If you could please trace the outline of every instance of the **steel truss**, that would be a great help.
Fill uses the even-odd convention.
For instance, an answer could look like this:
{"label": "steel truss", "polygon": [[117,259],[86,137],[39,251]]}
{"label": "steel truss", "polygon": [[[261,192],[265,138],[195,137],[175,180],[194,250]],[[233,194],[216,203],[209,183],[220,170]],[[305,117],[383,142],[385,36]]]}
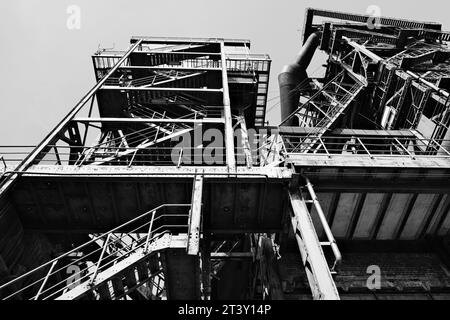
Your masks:
{"label": "steel truss", "polygon": [[[196,146],[187,146],[189,150],[178,148],[175,152],[181,159],[173,159],[174,146],[184,136],[192,136],[195,128],[216,128],[225,133],[223,152],[226,156],[223,162],[232,170],[236,165],[235,154],[241,152],[233,142],[233,123],[246,107],[245,116],[239,119],[244,129],[264,124],[270,63],[268,55],[237,54],[230,51],[230,46],[249,48],[248,41],[229,41],[225,39],[193,39],[188,43],[183,40],[167,39],[168,43],[164,43],[162,39],[145,37],[141,39],[133,38],[131,48],[125,52],[101,50],[93,56],[95,74],[98,82],[69,114],[27,158],[22,164],[17,167],[17,171],[24,171],[31,165],[41,164],[72,165],[78,166],[115,164],[132,166],[147,165],[172,165],[176,161],[182,164],[187,156]],[[252,91],[253,95],[241,95],[243,89]],[[96,116],[94,108],[95,104],[99,110]]]}

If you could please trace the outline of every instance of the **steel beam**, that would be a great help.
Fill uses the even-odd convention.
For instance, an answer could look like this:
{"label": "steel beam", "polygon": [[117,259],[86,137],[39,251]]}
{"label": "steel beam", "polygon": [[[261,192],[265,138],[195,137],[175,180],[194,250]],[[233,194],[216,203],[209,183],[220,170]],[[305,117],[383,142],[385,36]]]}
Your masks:
{"label": "steel beam", "polygon": [[[170,56],[181,55],[194,58],[199,57],[203,60],[211,60],[211,58],[201,58],[207,56],[220,56],[220,53],[196,52],[159,51],[134,51],[134,55],[163,55]],[[115,58],[120,57],[120,55],[106,51],[93,55],[93,58]],[[142,68],[140,67],[148,68],[146,67],[153,68],[173,68],[171,67],[178,68],[182,68],[182,66],[172,65],[165,67],[161,67],[154,65],[156,66],[124,66],[120,69],[125,69]],[[98,69],[104,69],[103,67]],[[185,57],[179,59],[185,58]],[[220,68],[217,69],[220,70]]]}
{"label": "steel beam", "polygon": [[197,175],[194,179],[193,185],[189,223],[188,239],[187,250],[188,255],[198,255],[199,251],[199,247],[201,230],[201,213],[202,205],[203,183],[203,175]]}
{"label": "steel beam", "polygon": [[215,253],[211,253],[211,260],[230,260],[237,259],[235,260],[252,259],[255,255],[251,252],[213,252]]}
{"label": "steel beam", "polygon": [[176,165],[170,166],[140,166],[132,167],[108,164],[106,165],[93,166],[89,165],[80,167],[65,165],[60,166],[50,165],[34,165],[22,174],[28,177],[45,176],[62,177],[66,176],[79,177],[88,176],[92,178],[105,176],[138,177],[151,176],[155,178],[172,178],[177,177],[191,179],[197,174],[198,169],[201,169],[204,176],[210,178],[226,179],[235,178],[243,178],[253,180],[262,180],[273,179],[274,181],[287,180],[292,177],[293,172],[290,168],[274,167],[253,167],[249,169],[244,166],[237,167],[235,172],[231,173],[225,166],[186,166],[178,168]]}
{"label": "steel beam", "polygon": [[193,88],[189,88],[167,87],[134,87],[110,86],[106,85],[101,87],[102,90],[107,90],[130,91],[155,91],[178,92],[195,92],[214,93],[218,93],[216,94],[222,93],[222,89],[213,89]]}
{"label": "steel beam", "polygon": [[253,162],[251,148],[249,141],[248,132],[246,124],[244,112],[242,111],[241,111],[238,118],[240,123],[241,129],[241,141],[243,149],[245,156],[247,168],[251,168],[253,164]]}
{"label": "steel beam", "polygon": [[132,36],[131,43],[134,43],[138,41],[142,41],[142,43],[163,44],[195,44],[216,44],[223,43],[229,46],[245,46],[250,47],[250,40],[244,39],[232,39],[210,38],[193,38],[171,37],[160,37],[138,36]]}
{"label": "steel beam", "polygon": [[160,118],[162,119],[154,118],[92,118],[81,117],[77,118],[74,118],[73,121],[84,123],[224,123],[224,118],[211,118],[189,119],[182,119]]}
{"label": "steel beam", "polygon": [[277,271],[278,269],[278,260],[274,248],[274,244],[271,238],[267,237],[262,237],[259,242],[259,246],[258,250],[262,251],[261,252],[260,262],[261,264],[261,271],[264,275],[263,278],[267,279],[267,283],[269,291],[269,295],[271,300],[284,300],[284,297],[281,280]]}
{"label": "steel beam", "polygon": [[442,178],[440,180],[434,179],[420,179],[407,178],[403,179],[393,174],[391,179],[376,179],[378,180],[359,179],[342,177],[338,179],[317,180],[315,184],[315,191],[322,193],[334,193],[338,192],[355,193],[412,193],[412,192],[424,194],[450,193],[450,186],[448,183],[448,177],[446,174],[442,174]]}
{"label": "steel beam", "polygon": [[[108,72],[95,86],[88,91],[85,95],[63,119],[44,139],[23,161],[16,169],[15,171],[22,171],[26,170],[40,154],[44,151],[48,144],[57,139],[61,132],[74,117],[102,86],[106,81],[122,64],[137,47],[141,44],[141,40],[137,40],[130,48]],[[4,184],[0,186],[0,194],[6,190],[17,176],[17,174],[13,174]]]}
{"label": "steel beam", "polygon": [[[312,31],[312,24],[315,17],[322,17],[336,19],[340,20],[357,22],[362,23],[366,23],[374,17],[370,15],[352,14],[348,13],[308,8],[307,10],[305,23],[304,30],[304,36],[303,38],[305,42],[307,38]],[[437,29],[440,30],[441,28],[441,24],[435,23],[418,21],[401,19],[396,19],[385,17],[380,17],[378,18],[380,26],[386,26],[391,27],[393,26],[403,28]]]}
{"label": "steel beam", "polygon": [[231,106],[229,92],[228,81],[228,77],[226,65],[225,43],[223,40],[220,44],[221,48],[222,74],[223,98],[224,113],[225,131],[225,139],[226,159],[227,165],[230,170],[234,171],[236,168],[236,164],[234,152],[234,139],[232,121]]}
{"label": "steel beam", "polygon": [[450,95],[446,90],[440,88],[434,84],[422,78],[413,72],[409,71],[406,71],[407,74],[411,76],[416,80],[421,83],[429,87],[434,90],[440,94],[444,95],[447,99],[448,97],[449,99]]}
{"label": "steel beam", "polygon": [[152,49],[148,51],[138,51],[134,53],[139,54],[155,55],[158,54],[175,55],[185,55],[190,56],[188,55],[197,56],[220,56],[220,53],[214,52],[197,52],[177,51],[165,51],[154,49]]}
{"label": "steel beam", "polygon": [[343,39],[343,40],[347,41],[348,44],[356,50],[372,60],[373,60],[373,62],[377,63],[383,60],[384,59],[369,50],[363,45],[361,45],[354,41],[344,36]]}
{"label": "steel beam", "polygon": [[340,300],[339,295],[321,246],[308,210],[299,190],[290,190],[289,194],[292,210],[291,222],[300,251],[303,265],[305,269],[314,300]]}
{"label": "steel beam", "polygon": [[382,42],[382,43],[395,45],[400,37],[391,35],[385,33],[356,29],[354,25],[350,26],[352,27],[348,29],[348,25],[344,27],[334,25],[335,29],[344,37],[351,38],[361,38],[363,39],[370,38],[377,42]]}
{"label": "steel beam", "polygon": [[221,68],[217,67],[218,68],[212,67],[194,67],[172,66],[167,67],[163,66],[148,66],[140,65],[142,66],[134,65],[132,66],[123,66],[118,69],[123,70],[164,70],[171,71],[169,70],[186,71],[221,71]]}
{"label": "steel beam", "polygon": [[417,155],[414,159],[407,155],[400,155],[366,154],[349,155],[337,154],[320,154],[289,153],[287,161],[298,167],[307,167],[350,168],[395,168],[412,169],[416,168],[431,169],[450,169],[450,157],[446,155],[439,156],[437,155]]}
{"label": "steel beam", "polygon": [[200,260],[201,284],[202,300],[211,300],[211,266],[211,262],[210,241],[207,234],[203,242],[203,247],[200,254]]}

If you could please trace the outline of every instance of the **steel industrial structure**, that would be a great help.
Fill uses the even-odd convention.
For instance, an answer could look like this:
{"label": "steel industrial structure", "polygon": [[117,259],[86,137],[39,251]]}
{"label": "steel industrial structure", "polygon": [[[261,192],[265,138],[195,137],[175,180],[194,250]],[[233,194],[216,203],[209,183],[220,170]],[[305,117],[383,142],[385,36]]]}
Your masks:
{"label": "steel industrial structure", "polygon": [[[316,299],[450,298],[450,186],[449,182],[450,167],[450,33],[441,31],[440,24],[307,9],[303,33],[304,45],[295,62],[285,67],[279,77],[282,121],[279,127],[264,126],[270,68],[269,56],[251,54],[248,39],[133,37],[127,52],[100,50],[92,56],[97,83],[36,148],[7,146],[2,149],[4,168],[0,182],[0,298],[11,299]],[[306,70],[318,47],[327,55],[325,77],[309,77]]]}

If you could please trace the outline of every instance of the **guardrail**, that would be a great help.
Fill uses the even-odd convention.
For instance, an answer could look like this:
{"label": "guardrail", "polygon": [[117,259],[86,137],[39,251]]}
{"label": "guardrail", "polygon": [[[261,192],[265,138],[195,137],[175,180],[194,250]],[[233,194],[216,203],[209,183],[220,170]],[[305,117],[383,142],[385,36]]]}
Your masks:
{"label": "guardrail", "polygon": [[5,145],[0,147],[0,178],[3,176],[4,172],[15,169],[36,146],[23,146],[13,145],[9,146]]}
{"label": "guardrail", "polygon": [[443,146],[450,146],[450,140],[443,140],[437,141],[433,139],[426,139],[406,137],[362,137],[354,136],[350,137],[336,136],[317,137],[317,141],[308,153],[300,153],[304,149],[302,145],[309,145],[311,136],[307,136],[283,134],[283,141],[287,154],[302,154],[304,157],[324,154],[331,158],[335,155],[345,156],[364,155],[373,158],[379,156],[393,156],[406,156],[412,159],[422,156],[428,156],[450,158],[450,152],[448,147]]}

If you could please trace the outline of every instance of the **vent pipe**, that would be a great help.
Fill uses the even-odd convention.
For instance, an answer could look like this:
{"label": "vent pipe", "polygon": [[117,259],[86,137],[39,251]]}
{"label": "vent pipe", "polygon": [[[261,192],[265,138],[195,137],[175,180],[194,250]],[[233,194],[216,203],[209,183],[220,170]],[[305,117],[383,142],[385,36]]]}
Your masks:
{"label": "vent pipe", "polygon": [[[280,96],[281,119],[283,121],[298,108],[300,97],[300,90],[298,90],[297,86],[302,86],[304,81],[308,79],[308,76],[306,70],[310,63],[316,49],[320,42],[321,32],[315,32],[309,36],[298,54],[294,63],[284,66],[278,77]],[[295,116],[282,124],[286,126],[291,126],[295,125]]]}

